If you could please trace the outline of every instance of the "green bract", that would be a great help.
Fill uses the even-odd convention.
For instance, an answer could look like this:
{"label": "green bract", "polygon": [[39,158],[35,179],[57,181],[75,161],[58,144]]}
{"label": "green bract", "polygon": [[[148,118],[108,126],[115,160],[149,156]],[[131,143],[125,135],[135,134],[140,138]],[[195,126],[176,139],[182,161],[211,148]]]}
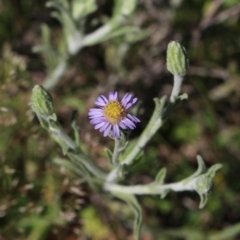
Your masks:
{"label": "green bract", "polygon": [[36,85],[33,89],[32,91],[31,106],[34,112],[42,116],[49,117],[51,117],[54,113],[53,109],[52,98],[48,92],[41,86],[40,85]]}
{"label": "green bract", "polygon": [[167,69],[174,75],[185,75],[188,67],[188,60],[186,55],[186,51],[184,47],[182,47],[179,43],[175,41],[171,41],[168,45],[167,52]]}
{"label": "green bract", "polygon": [[210,191],[213,185],[213,178],[209,176],[207,175],[209,174],[204,174],[199,176],[196,182],[196,191],[200,194],[208,194]]}

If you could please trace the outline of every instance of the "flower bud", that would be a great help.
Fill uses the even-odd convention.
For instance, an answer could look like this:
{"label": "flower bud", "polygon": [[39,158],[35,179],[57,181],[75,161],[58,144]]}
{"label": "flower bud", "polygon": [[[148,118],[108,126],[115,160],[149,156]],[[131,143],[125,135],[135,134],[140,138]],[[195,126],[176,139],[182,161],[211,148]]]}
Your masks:
{"label": "flower bud", "polygon": [[137,2],[138,1],[134,0],[120,1],[122,0],[118,1],[116,1],[117,3],[115,9],[115,13],[116,15],[121,14],[127,16],[131,15],[135,9],[137,4]]}
{"label": "flower bud", "polygon": [[42,116],[49,117],[50,117],[54,114],[53,107],[53,103],[51,95],[41,86],[39,85],[37,85],[33,88],[32,93],[31,106],[34,112]]}
{"label": "flower bud", "polygon": [[97,5],[95,0],[81,1],[82,0],[78,1],[72,1],[72,14],[75,20],[78,21],[81,19],[82,19],[88,15],[89,14],[93,12],[97,9]]}
{"label": "flower bud", "polygon": [[122,12],[124,15],[128,15],[132,14],[133,10],[134,11],[137,4],[137,1],[135,0],[129,0],[127,1],[123,1],[124,3],[123,7]]}
{"label": "flower bud", "polygon": [[185,75],[188,67],[188,60],[186,55],[186,51],[184,47],[182,47],[179,43],[175,41],[171,41],[168,45],[167,52],[167,69],[174,75],[178,75],[182,76]]}

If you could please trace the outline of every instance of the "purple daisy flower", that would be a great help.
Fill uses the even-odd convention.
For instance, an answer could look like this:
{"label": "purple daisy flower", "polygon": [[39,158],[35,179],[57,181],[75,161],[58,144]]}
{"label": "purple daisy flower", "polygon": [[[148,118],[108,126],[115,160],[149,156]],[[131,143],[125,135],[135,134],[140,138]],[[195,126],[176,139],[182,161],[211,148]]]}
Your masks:
{"label": "purple daisy flower", "polygon": [[133,129],[137,126],[134,124],[141,121],[136,117],[131,115],[127,111],[132,105],[136,103],[138,99],[133,97],[133,95],[129,93],[125,94],[121,101],[118,100],[118,92],[110,92],[108,99],[104,95],[100,95],[95,102],[96,108],[90,109],[88,114],[90,119],[91,124],[95,125],[94,129],[99,129],[100,133],[101,131],[105,137],[108,136],[109,132],[112,131],[113,137],[118,138],[120,137],[120,129]]}

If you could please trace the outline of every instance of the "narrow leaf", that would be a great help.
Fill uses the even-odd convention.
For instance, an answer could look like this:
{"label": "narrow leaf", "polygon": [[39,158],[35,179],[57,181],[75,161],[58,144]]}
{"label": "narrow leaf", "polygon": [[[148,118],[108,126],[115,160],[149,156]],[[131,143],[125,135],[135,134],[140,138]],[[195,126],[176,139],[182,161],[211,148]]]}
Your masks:
{"label": "narrow leaf", "polygon": [[198,195],[200,196],[200,203],[199,208],[201,209],[206,205],[208,197],[207,194],[202,194]]}
{"label": "narrow leaf", "polygon": [[111,159],[112,161],[112,151],[108,148],[104,148],[104,151],[107,157],[108,161],[112,164]]}
{"label": "narrow leaf", "polygon": [[139,240],[140,238],[140,233],[142,221],[142,211],[140,206],[135,196],[131,194],[125,194],[114,192],[113,194],[118,198],[123,200],[124,201],[130,206],[134,213],[135,218],[134,221],[134,238],[135,240]]}
{"label": "narrow leaf", "polygon": [[163,183],[166,176],[166,168],[162,168],[158,173],[155,179],[154,183],[158,184],[162,184]]}
{"label": "narrow leaf", "polygon": [[169,189],[165,189],[165,191],[164,189],[160,196],[161,199],[165,198],[170,191]]}
{"label": "narrow leaf", "polygon": [[221,168],[222,168],[222,164],[216,164],[214,165],[208,169],[208,170],[207,174],[211,177],[213,178],[218,170]]}
{"label": "narrow leaf", "polygon": [[195,178],[202,174],[206,171],[206,167],[204,162],[203,161],[202,157],[199,155],[197,155],[198,167],[198,168],[192,175],[182,181],[187,182],[188,182],[194,178]]}
{"label": "narrow leaf", "polygon": [[81,145],[80,144],[79,134],[78,131],[78,127],[76,123],[76,119],[78,112],[79,111],[75,110],[72,112],[71,119],[71,126],[73,130],[74,138],[74,140],[77,146]]}

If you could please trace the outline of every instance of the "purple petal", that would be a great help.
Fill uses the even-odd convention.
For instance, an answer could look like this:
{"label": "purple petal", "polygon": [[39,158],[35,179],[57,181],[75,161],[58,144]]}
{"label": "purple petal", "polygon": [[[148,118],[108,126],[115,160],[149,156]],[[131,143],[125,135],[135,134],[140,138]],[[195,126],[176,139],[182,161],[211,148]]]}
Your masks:
{"label": "purple petal", "polygon": [[132,96],[132,94],[128,93],[127,97],[126,95],[124,96],[126,96],[125,99],[123,97],[122,102],[124,102],[126,104],[131,100]]}
{"label": "purple petal", "polygon": [[118,98],[118,93],[116,91],[114,94],[113,100],[116,101]]}
{"label": "purple petal", "polygon": [[125,101],[128,102],[129,102],[132,97],[133,97],[132,94],[130,94],[126,97]]}
{"label": "purple petal", "polygon": [[99,106],[103,106],[102,107],[106,105],[106,103],[104,99],[100,96],[99,96],[95,102],[95,105]]}
{"label": "purple petal", "polygon": [[125,107],[126,110],[132,106],[133,104],[132,103],[128,103]]}
{"label": "purple petal", "polygon": [[130,120],[126,118],[123,120],[122,119],[123,122],[128,128],[133,129],[137,126]]}
{"label": "purple petal", "polygon": [[122,121],[117,124],[123,129],[127,129],[127,126],[122,122],[124,121]]}
{"label": "purple petal", "polygon": [[137,123],[137,122],[141,122],[140,121],[137,117],[130,115],[132,114],[127,114],[127,117],[131,120]]}
{"label": "purple petal", "polygon": [[90,109],[88,113],[88,115],[92,115],[102,113],[103,110],[101,109]]}
{"label": "purple petal", "polygon": [[98,117],[100,118],[95,118],[90,120],[90,123],[94,125],[100,123],[101,122],[105,122],[106,120],[102,117]]}
{"label": "purple petal", "polygon": [[91,119],[96,118],[103,117],[103,114],[95,114],[93,115],[89,115],[90,120]]}
{"label": "purple petal", "polygon": [[135,104],[137,102],[138,98],[133,98],[132,100],[132,104]]}
{"label": "purple petal", "polygon": [[106,129],[110,124],[107,122],[104,123],[106,124],[102,126],[99,130],[101,132],[105,131]]}
{"label": "purple petal", "polygon": [[99,117],[103,117],[103,111],[100,109],[90,109],[88,113],[88,116],[91,118]]}
{"label": "purple petal", "polygon": [[109,134],[110,128],[111,130],[112,125],[109,124],[109,125],[105,130],[103,134],[104,138],[105,137]]}
{"label": "purple petal", "polygon": [[116,124],[114,125],[113,126],[113,136],[117,138],[121,137],[120,136],[120,132],[119,128],[117,124]]}
{"label": "purple petal", "polygon": [[126,101],[124,100],[128,97],[129,93],[126,93],[122,99],[123,100],[120,102]]}
{"label": "purple petal", "polygon": [[88,116],[91,117],[99,116],[103,116],[103,113],[89,113]]}
{"label": "purple petal", "polygon": [[90,120],[98,118],[101,118],[103,116],[89,116],[89,118]]}
{"label": "purple petal", "polygon": [[88,112],[101,112],[102,110],[103,109],[96,108],[92,108],[88,110],[90,111]]}
{"label": "purple petal", "polygon": [[100,99],[105,103],[108,103],[109,102],[107,98],[103,95],[101,95],[97,98]]}
{"label": "purple petal", "polygon": [[95,101],[95,105],[102,107],[103,107],[107,104],[102,101]]}
{"label": "purple petal", "polygon": [[117,101],[118,95],[118,93],[116,92],[110,92],[109,95],[109,101]]}
{"label": "purple petal", "polygon": [[109,101],[113,101],[114,99],[114,92],[110,92],[109,95]]}
{"label": "purple petal", "polygon": [[131,100],[132,101],[128,103],[125,108],[127,109],[131,107],[132,105],[136,103],[138,99],[136,98],[135,98]]}
{"label": "purple petal", "polygon": [[[89,118],[90,120],[95,119],[97,119],[102,117],[104,116],[89,116]],[[105,118],[104,119],[105,121]]]}
{"label": "purple petal", "polygon": [[105,124],[107,123],[105,122],[101,122],[97,124],[96,124],[94,128],[95,129],[99,129],[100,128]]}

